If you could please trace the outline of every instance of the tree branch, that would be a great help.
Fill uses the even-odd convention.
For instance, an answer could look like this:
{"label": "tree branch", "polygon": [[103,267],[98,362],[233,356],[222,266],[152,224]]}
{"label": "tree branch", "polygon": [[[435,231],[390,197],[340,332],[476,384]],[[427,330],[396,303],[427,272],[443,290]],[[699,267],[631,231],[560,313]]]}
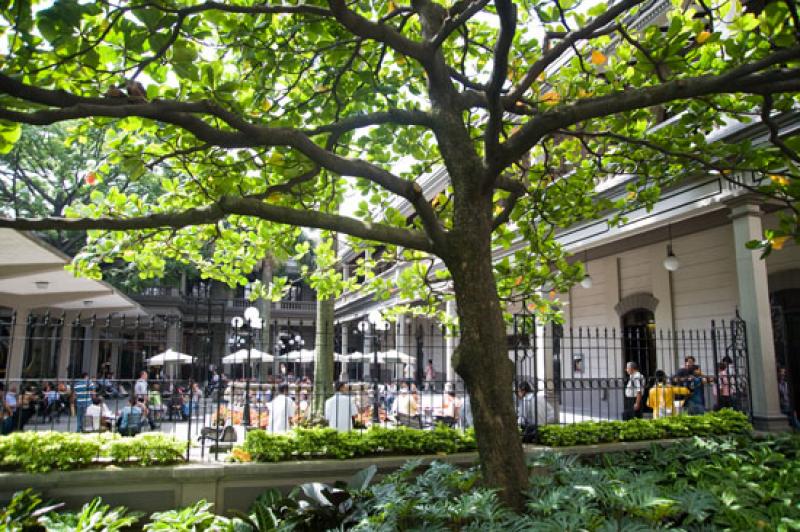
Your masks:
{"label": "tree branch", "polygon": [[569,33],[555,46],[532,65],[522,79],[510,92],[506,97],[511,103],[518,101],[540,75],[563,54],[573,46],[578,41],[596,36],[597,32],[603,33],[603,29],[617,17],[625,13],[645,0],[624,0],[620,3],[611,6],[601,15],[578,30]]}
{"label": "tree branch", "polygon": [[459,6],[455,5],[450,11],[441,28],[433,38],[428,42],[433,49],[439,48],[446,39],[458,28],[465,23],[488,4],[490,0],[474,0],[473,2]]}
{"label": "tree branch", "polygon": [[494,0],[500,22],[500,28],[497,43],[495,47],[493,59],[493,69],[486,92],[489,115],[484,137],[486,149],[486,156],[487,166],[493,166],[488,162],[493,160],[498,150],[503,119],[503,106],[501,100],[501,90],[508,74],[508,58],[510,49],[515,33],[517,21],[517,12],[516,7],[511,0]]}
{"label": "tree branch", "polygon": [[434,252],[434,246],[425,234],[415,231],[358,220],[354,218],[315,211],[306,211],[268,204],[254,198],[224,196],[215,204],[174,213],[161,213],[129,218],[114,218],[110,217],[69,219],[53,217],[37,218],[0,218],[0,227],[21,230],[98,230],[125,231],[147,229],[177,229],[192,225],[212,224],[229,215],[251,216],[276,223],[342,232],[361,239],[388,243],[430,253]]}
{"label": "tree branch", "polygon": [[762,121],[768,129],[770,142],[775,146],[788,158],[796,163],[800,163],[800,155],[794,150],[789,147],[780,137],[780,133],[779,128],[772,118],[771,114],[773,103],[772,95],[768,94],[763,96],[764,102],[762,108],[761,115]]}
{"label": "tree branch", "polygon": [[702,76],[669,81],[656,86],[620,91],[601,97],[586,99],[545,112],[533,118],[525,124],[502,146],[503,156],[499,158],[499,165],[510,164],[524,155],[543,135],[590,119],[657,105],[666,102],[718,93],[746,93],[759,94],[796,91],[800,85],[800,69],[759,72],[772,66],[800,58],[800,45],[777,51],[760,60],[738,66],[723,74]]}
{"label": "tree branch", "polygon": [[330,11],[341,24],[355,35],[387,44],[395,50],[422,63],[426,62],[430,58],[422,44],[411,40],[387,25],[374,22],[356,13],[347,7],[345,0],[329,0]]}
{"label": "tree branch", "polygon": [[[243,148],[284,146],[296,149],[317,164],[340,175],[361,177],[408,201],[416,210],[433,240],[440,241],[444,234],[433,209],[426,201],[419,185],[403,179],[380,167],[362,160],[355,160],[339,156],[313,142],[308,135],[297,129],[260,126],[247,122],[234,114],[209,101],[187,103],[162,100],[138,104],[122,103],[110,98],[84,98],[64,91],[38,88],[22,83],[0,73],[0,91],[26,101],[59,108],[27,112],[21,112],[0,108],[0,118],[22,123],[41,125],[79,118],[102,117],[121,118],[136,116],[174,125],[186,130],[202,142],[224,148]],[[237,130],[231,131],[213,127],[193,114],[208,114],[220,118]],[[402,116],[426,117],[415,113],[398,112]],[[356,117],[347,123],[355,123],[360,119]],[[392,113],[381,116],[386,120]]]}

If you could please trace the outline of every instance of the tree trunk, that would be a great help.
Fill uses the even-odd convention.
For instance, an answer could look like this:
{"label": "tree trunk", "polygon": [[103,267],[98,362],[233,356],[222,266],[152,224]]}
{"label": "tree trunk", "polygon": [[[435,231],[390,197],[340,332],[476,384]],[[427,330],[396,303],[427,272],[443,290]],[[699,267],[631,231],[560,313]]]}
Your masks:
{"label": "tree trunk", "polygon": [[473,211],[462,218],[463,222],[450,247],[447,263],[452,274],[460,323],[461,339],[453,358],[454,368],[464,380],[469,393],[481,465],[485,481],[491,486],[501,489],[501,499],[513,509],[522,510],[524,502],[523,493],[528,485],[528,471],[525,463],[513,400],[513,365],[508,356],[506,329],[503,319],[492,267],[490,237],[491,217]]}
{"label": "tree trunk", "polygon": [[315,356],[314,381],[314,389],[311,411],[312,418],[320,418],[324,416],[324,408],[325,402],[333,393],[333,381],[334,359],[333,351],[334,347],[334,329],[333,325],[334,309],[334,298],[325,298],[317,301],[316,345]]}

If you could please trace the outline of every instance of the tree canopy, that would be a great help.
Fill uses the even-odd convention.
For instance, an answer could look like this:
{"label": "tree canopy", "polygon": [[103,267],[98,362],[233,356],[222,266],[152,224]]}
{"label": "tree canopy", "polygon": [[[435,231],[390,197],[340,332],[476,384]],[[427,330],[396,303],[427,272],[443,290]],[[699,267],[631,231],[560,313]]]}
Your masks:
{"label": "tree canopy", "polygon": [[[658,2],[622,0],[609,4],[574,0],[342,1],[235,2],[107,1],[83,3],[61,0],[42,6],[19,0],[2,3],[4,57],[0,71],[0,148],[10,149],[22,124],[47,125],[68,121],[108,129],[106,149],[132,180],[159,174],[164,193],[153,200],[114,187],[70,208],[67,219],[2,219],[0,226],[28,229],[54,228],[92,230],[78,267],[89,274],[96,263],[121,257],[156,275],[166,257],[195,263],[206,276],[238,281],[269,251],[293,252],[297,225],[353,236],[355,244],[382,243],[384,258],[399,257],[413,263],[390,285],[374,280],[380,296],[392,291],[436,305],[438,293],[455,293],[462,334],[454,366],[469,385],[487,480],[503,487],[507,502],[518,504],[524,468],[509,395],[511,372],[505,351],[500,300],[528,299],[540,313],[551,313],[552,301],[537,291],[545,282],[562,289],[582,276],[581,266],[569,263],[554,236],[557,230],[610,211],[654,203],[660,190],[685,177],[712,172],[783,202],[789,213],[781,230],[761,243],[768,248],[785,235],[797,238],[798,137],[782,133],[778,119],[796,108],[800,83],[800,19],[794,0],[741,3],[725,0]],[[768,131],[769,143],[711,142],[709,134],[727,123],[756,120]],[[324,295],[347,284],[331,269],[331,246],[317,252],[321,272],[314,285]],[[623,175],[635,176],[622,199],[593,194],[597,182]],[[447,170],[449,185],[434,196],[422,189],[423,176],[441,167]],[[346,194],[354,189],[364,199],[352,213],[339,212]],[[517,246],[509,259],[492,263],[492,248]],[[364,260],[364,277],[374,278]]]}

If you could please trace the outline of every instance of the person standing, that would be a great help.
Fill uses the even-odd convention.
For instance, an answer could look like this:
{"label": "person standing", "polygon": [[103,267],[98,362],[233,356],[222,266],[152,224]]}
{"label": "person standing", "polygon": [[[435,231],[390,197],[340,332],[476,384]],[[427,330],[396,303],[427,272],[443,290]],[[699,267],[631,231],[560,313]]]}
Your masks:
{"label": "person standing", "polygon": [[334,395],[325,401],[324,415],[329,427],[334,428],[338,431],[346,432],[352,430],[354,420],[358,413],[357,405],[354,398],[345,393],[346,382],[339,382],[335,383],[335,391]]}
{"label": "person standing", "polygon": [[692,392],[685,403],[687,413],[691,415],[700,415],[705,413],[705,392],[704,394],[705,381],[699,365],[694,365],[691,369],[691,374],[687,382],[686,387]]}
{"label": "person standing", "polygon": [[425,390],[430,391],[434,390],[435,370],[432,359],[429,359],[425,369]]}
{"label": "person standing", "polygon": [[272,401],[268,403],[269,417],[267,428],[268,431],[274,433],[282,433],[288,431],[290,427],[290,421],[295,415],[296,406],[294,402],[288,395],[289,387],[286,383],[278,385],[278,394]]}
{"label": "person standing", "polygon": [[630,361],[626,363],[626,372],[628,375],[628,380],[625,387],[624,394],[624,410],[622,416],[623,420],[628,420],[642,417],[643,397],[645,384],[645,380],[643,376],[639,371],[639,367],[636,362]]}
{"label": "person standing", "polygon": [[656,384],[649,391],[647,401],[647,405],[653,410],[653,419],[675,415],[682,408],[682,400],[676,398],[676,396],[685,396],[691,393],[689,389],[682,386],[674,386],[667,381],[666,373],[662,370],[657,370],[655,374]]}
{"label": "person standing", "polygon": [[73,392],[76,411],[76,431],[79,432],[83,431],[84,418],[86,410],[92,402],[93,392],[93,387],[89,379],[89,374],[85,372],[81,374],[81,379],[75,382],[73,386]]}
{"label": "person standing", "polygon": [[134,393],[137,399],[140,399],[146,401],[148,397],[148,376],[147,371],[141,371],[139,379],[135,382],[134,389]]}

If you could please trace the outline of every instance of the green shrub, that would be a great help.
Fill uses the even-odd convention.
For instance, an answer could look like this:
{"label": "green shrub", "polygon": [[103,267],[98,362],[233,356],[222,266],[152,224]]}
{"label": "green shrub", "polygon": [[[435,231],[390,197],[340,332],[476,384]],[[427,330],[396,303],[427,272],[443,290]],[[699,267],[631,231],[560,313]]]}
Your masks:
{"label": "green shrub", "polygon": [[46,472],[53,469],[66,470],[82,467],[91,463],[100,456],[104,442],[104,438],[94,435],[84,435],[75,433],[57,432],[17,432],[0,438],[0,467],[15,470],[23,470],[29,472]]}
{"label": "green shrub", "polygon": [[10,435],[0,437],[0,468],[11,470],[22,470],[28,472],[46,472],[53,469],[62,470],[70,470],[87,466],[98,460],[110,460],[123,465],[135,460],[140,465],[169,464],[181,461],[186,450],[186,443],[171,436],[156,433],[139,435],[132,438],[124,438],[115,434],[85,434],[61,432],[17,432]]}
{"label": "green shrub", "polygon": [[239,448],[242,452],[233,452],[234,458],[244,456],[255,461],[268,462],[296,459],[331,458],[341,459],[384,454],[391,455],[404,455],[450,453],[473,450],[476,448],[473,431],[462,432],[440,424],[432,430],[421,430],[404,427],[391,428],[373,427],[366,431],[339,432],[332,428],[296,429],[289,434],[273,435],[261,430],[250,431],[243,446]]}
{"label": "green shrub", "polygon": [[742,434],[752,432],[752,427],[746,415],[740,412],[728,409],[715,412],[711,412],[698,416],[686,416],[666,417],[652,420],[636,419],[624,421],[583,422],[571,425],[547,425],[539,428],[539,442],[545,445],[557,447],[628,441],[636,441],[695,436],[717,436],[731,434]]}
{"label": "green shrub", "polygon": [[173,437],[155,433],[138,435],[132,438],[116,438],[110,444],[109,454],[113,461],[119,463],[125,463],[135,459],[140,465],[167,464],[180,462],[183,458],[186,448],[186,443],[178,440]]}

